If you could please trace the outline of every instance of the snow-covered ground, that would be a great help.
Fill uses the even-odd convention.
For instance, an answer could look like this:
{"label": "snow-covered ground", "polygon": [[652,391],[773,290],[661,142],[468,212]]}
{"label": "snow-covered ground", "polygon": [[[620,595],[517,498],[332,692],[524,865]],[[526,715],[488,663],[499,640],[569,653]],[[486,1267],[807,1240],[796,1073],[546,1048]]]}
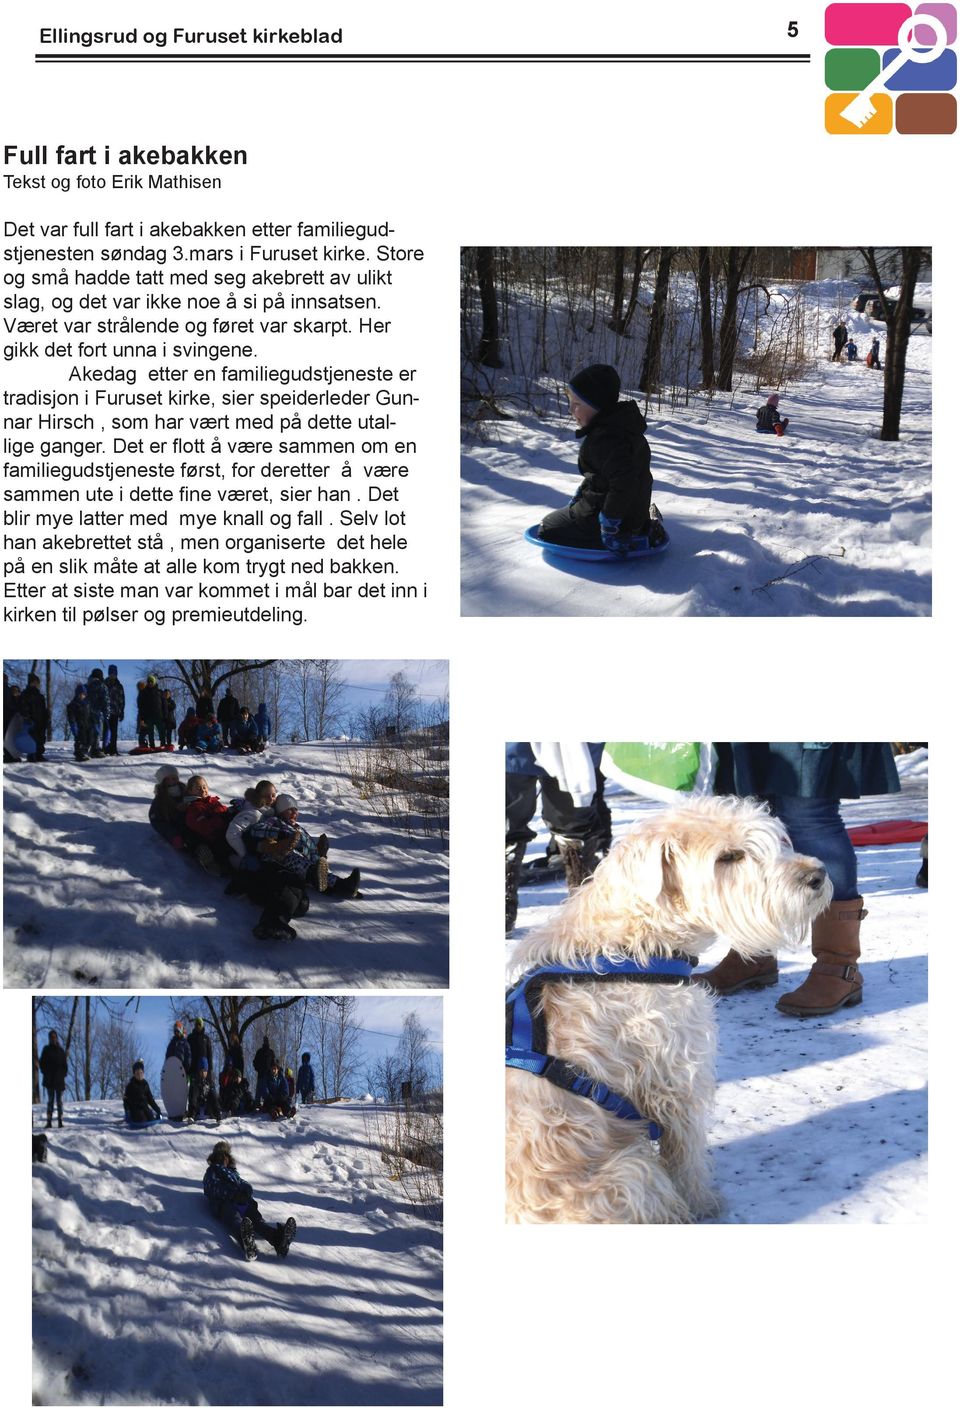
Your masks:
{"label": "snow-covered ground", "polygon": [[[733,394],[691,394],[689,406],[649,408],[648,438],[652,451],[653,496],[672,538],[668,552],[647,561],[591,564],[548,555],[523,541],[523,530],[569,502],[578,485],[576,427],[543,378],[542,413],[509,407],[512,420],[484,421],[483,440],[467,439],[462,456],[462,613],[469,616],[610,615],[802,616],[807,615],[929,615],[931,607],[931,336],[921,331],[910,338],[900,441],[880,442],[884,376],[858,364],[833,364],[826,355],[837,310],[822,307],[809,346],[816,359],[805,377],[782,388],[780,410],[791,422],[784,438],[755,433],[755,413],[773,387],[756,392],[745,378]],[[846,306],[842,313],[863,357],[876,334],[884,343],[885,327]],[[614,347],[597,360],[617,361]]]}
{"label": "snow-covered ground", "polygon": [[[926,1215],[927,954],[928,950],[927,893],[913,883],[920,864],[918,843],[857,848],[860,887],[869,914],[861,929],[864,1003],[825,1018],[792,1019],[774,1009],[779,989],[748,991],[718,1001],[719,1050],[716,1118],[710,1136],[716,1183],[727,1202],[726,1223],[922,1222]],[[924,750],[899,759],[902,793],[844,802],[841,810],[848,827],[891,818],[927,819],[927,756]],[[521,887],[519,919],[508,949],[546,919],[566,893],[560,884]],[[656,805],[611,786],[607,795],[614,821],[614,840]],[[810,953],[808,947],[796,954],[780,954],[780,992],[796,988],[810,967]],[[727,946],[719,941],[701,962],[705,971],[721,958]],[[549,835],[543,832],[527,852],[528,860],[542,853]]]}
{"label": "snow-covered ground", "polygon": [[[36,987],[254,988],[443,986],[447,980],[448,854],[447,840],[420,834],[376,813],[345,777],[342,746],[325,743],[272,746],[266,754],[252,756],[175,754],[131,755],[75,763],[70,744],[53,743],[44,763],[4,765],[4,972],[7,985]],[[169,847],[150,827],[147,816],[157,765],[174,761],[184,778],[202,770],[213,793],[228,801],[265,776],[296,798],[306,830],[329,835],[331,871],[343,875],[355,866],[361,868],[363,900],[338,902],[313,893],[309,915],[296,921],[297,940],[262,942],[251,935],[260,911],[245,898],[224,896],[224,883]]]}
{"label": "snow-covered ground", "polygon": [[[277,1124],[262,1118],[227,1119],[221,1127],[160,1125],[136,1132],[123,1125],[120,1101],[68,1105],[65,1129],[51,1131],[48,1164],[34,1164],[34,1402],[49,1404],[436,1404],[441,1402],[441,1232],[439,1224],[399,1198],[369,1140],[368,1106],[353,1104],[302,1108],[295,1119]],[[226,1137],[268,1223],[295,1216],[298,1234],[285,1261],[259,1241],[260,1258],[248,1264],[201,1194],[207,1156],[217,1138]]]}

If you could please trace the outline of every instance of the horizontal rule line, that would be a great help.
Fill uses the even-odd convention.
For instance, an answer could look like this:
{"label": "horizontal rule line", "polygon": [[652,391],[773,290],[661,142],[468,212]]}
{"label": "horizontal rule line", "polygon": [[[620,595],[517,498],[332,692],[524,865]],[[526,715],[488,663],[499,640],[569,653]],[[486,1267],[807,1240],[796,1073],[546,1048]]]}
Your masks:
{"label": "horizontal rule line", "polygon": [[235,55],[213,54],[79,54],[35,54],[37,63],[66,62],[83,63],[118,62],[194,63],[199,62],[232,63],[349,63],[368,62],[391,63],[729,63],[810,63],[811,54],[460,54],[299,54]]}

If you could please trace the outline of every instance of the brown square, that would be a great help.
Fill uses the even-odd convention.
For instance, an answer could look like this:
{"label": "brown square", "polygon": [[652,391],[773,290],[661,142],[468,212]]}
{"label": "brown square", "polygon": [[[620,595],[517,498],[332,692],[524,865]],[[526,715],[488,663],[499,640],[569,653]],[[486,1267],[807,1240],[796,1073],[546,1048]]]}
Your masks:
{"label": "brown square", "polygon": [[901,134],[924,135],[953,134],[957,125],[956,97],[951,93],[903,93],[896,99],[895,110],[896,130]]}

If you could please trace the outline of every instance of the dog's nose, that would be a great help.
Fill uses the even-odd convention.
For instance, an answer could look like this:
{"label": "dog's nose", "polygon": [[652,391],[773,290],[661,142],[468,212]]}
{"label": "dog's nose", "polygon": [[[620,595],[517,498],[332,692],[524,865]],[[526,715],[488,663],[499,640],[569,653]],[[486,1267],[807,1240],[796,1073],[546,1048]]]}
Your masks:
{"label": "dog's nose", "polygon": [[823,888],[826,878],[826,870],[822,867],[810,872],[807,882],[808,887],[815,892],[819,892]]}

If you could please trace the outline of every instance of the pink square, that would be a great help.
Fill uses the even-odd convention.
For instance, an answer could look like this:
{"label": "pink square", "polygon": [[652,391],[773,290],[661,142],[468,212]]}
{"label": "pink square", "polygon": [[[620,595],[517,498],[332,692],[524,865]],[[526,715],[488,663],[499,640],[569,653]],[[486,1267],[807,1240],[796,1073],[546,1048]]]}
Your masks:
{"label": "pink square", "polygon": [[[957,40],[957,12],[954,4],[922,3],[915,6],[915,14],[918,18],[924,14],[930,14],[940,19],[946,31],[946,43],[951,47]],[[915,35],[915,40],[918,46],[928,45],[933,46],[936,38],[932,29],[918,25]]]}

